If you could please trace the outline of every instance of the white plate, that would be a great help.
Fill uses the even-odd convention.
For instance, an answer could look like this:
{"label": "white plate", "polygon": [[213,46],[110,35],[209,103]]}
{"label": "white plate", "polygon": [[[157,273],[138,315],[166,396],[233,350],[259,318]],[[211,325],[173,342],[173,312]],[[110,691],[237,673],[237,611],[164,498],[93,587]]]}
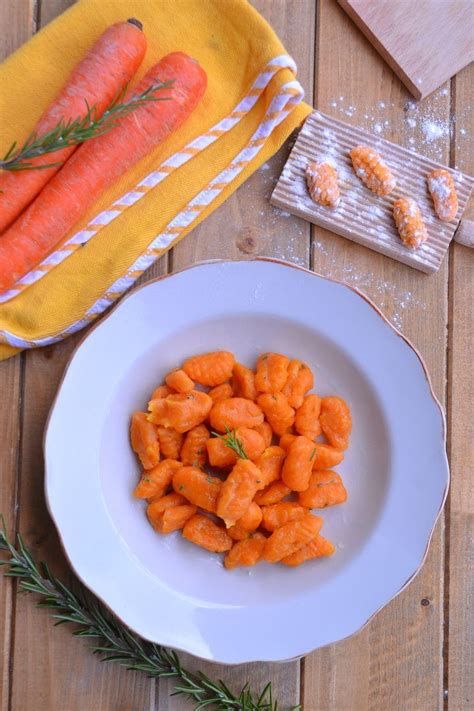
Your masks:
{"label": "white plate", "polygon": [[[300,268],[270,260],[205,263],[151,283],[132,293],[86,337],[71,359],[51,414],[45,440],[47,501],[71,563],[81,580],[130,627],[147,639],[223,664],[290,659],[353,634],[408,584],[422,565],[433,528],[447,494],[449,474],[445,450],[444,418],[419,355],[368,300],[353,289]],[[323,511],[323,533],[338,546],[333,558],[316,560],[294,569],[264,563],[252,569],[224,570],[221,559],[185,541],[179,533],[163,536],[155,534],[147,521],[143,505],[130,495],[140,473],[129,444],[128,431],[131,412],[145,407],[149,394],[166,373],[189,355],[215,349],[233,350],[241,361],[251,364],[260,351],[276,350],[307,361],[315,372],[316,391],[321,395],[338,394],[350,403],[354,423],[351,445],[339,470],[349,491],[348,503]]]}

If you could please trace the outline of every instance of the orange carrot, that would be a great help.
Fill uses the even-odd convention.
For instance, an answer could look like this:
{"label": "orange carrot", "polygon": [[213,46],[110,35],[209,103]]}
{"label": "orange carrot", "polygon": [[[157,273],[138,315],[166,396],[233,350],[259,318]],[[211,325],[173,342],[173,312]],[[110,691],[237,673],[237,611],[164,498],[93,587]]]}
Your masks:
{"label": "orange carrot", "polygon": [[169,99],[165,101],[148,102],[117,121],[117,125],[105,134],[84,143],[71,157],[56,176],[51,179],[37,198],[4,234],[0,241],[0,292],[7,290],[47,255],[64,237],[99,195],[168,136],[188,117],[199,101],[205,90],[207,79],[204,71],[195,60],[180,51],[168,55],[150,69],[135,90],[138,95],[159,81],[175,80],[170,88],[162,94]]}
{"label": "orange carrot", "polygon": [[[134,19],[112,25],[99,38],[81,61],[73,70],[68,80],[54,100],[42,115],[33,131],[38,135],[45,134],[52,130],[60,121],[65,122],[86,116],[88,107],[95,106],[95,117],[99,118],[110,103],[126,85],[135,74],[146,52],[146,39],[139,22]],[[54,167],[13,172],[5,171],[0,173],[0,233],[10,225],[31,202],[77,147],[71,146],[56,152],[40,156],[31,161],[36,166],[59,163]]]}

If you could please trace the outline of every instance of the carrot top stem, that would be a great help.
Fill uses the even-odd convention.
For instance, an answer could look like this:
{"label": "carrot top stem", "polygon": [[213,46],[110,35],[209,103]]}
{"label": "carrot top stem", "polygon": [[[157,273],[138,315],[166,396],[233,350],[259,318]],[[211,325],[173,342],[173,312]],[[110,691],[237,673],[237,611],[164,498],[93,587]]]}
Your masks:
{"label": "carrot top stem", "polygon": [[143,30],[143,25],[138,19],[131,17],[133,18],[128,18],[127,21],[129,23],[136,26],[138,29]]}
{"label": "carrot top stem", "polygon": [[86,101],[87,112],[84,117],[65,121],[61,119],[53,129],[44,134],[31,133],[22,146],[18,149],[16,141],[12,144],[0,163],[0,170],[14,171],[49,168],[59,164],[53,163],[36,165],[30,161],[39,156],[54,152],[64,148],[82,143],[105,133],[116,125],[117,120],[148,102],[166,100],[170,97],[156,96],[156,92],[170,87],[174,80],[159,81],[141,93],[126,100],[124,98],[127,90],[127,86],[117,94],[102,115],[98,118],[95,106],[89,107]]}

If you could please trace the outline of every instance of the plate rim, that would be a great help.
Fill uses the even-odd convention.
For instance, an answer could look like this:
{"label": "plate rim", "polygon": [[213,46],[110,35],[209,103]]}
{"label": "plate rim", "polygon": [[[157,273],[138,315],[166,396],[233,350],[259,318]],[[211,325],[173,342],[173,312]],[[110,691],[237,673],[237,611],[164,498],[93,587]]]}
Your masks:
{"label": "plate rim", "polygon": [[423,374],[428,385],[428,391],[439,412],[442,426],[442,448],[446,472],[446,480],[439,508],[434,518],[422,557],[418,565],[396,592],[381,605],[355,630],[344,636],[320,646],[312,647],[298,655],[280,660],[270,659],[245,659],[241,661],[221,661],[199,655],[184,647],[176,646],[170,647],[179,652],[190,654],[197,659],[207,662],[229,666],[252,663],[285,663],[303,658],[312,652],[349,639],[364,630],[374,618],[409,586],[425,564],[435,529],[447,499],[451,481],[450,465],[446,448],[447,428],[445,411],[434,391],[432,381],[426,364],[421,354],[408,337],[403,334],[368,296],[358,288],[339,279],[321,273],[304,266],[273,257],[257,256],[246,259],[222,259],[218,258],[197,261],[187,266],[153,278],[131,289],[96,322],[82,336],[67,360],[48,413],[43,430],[42,449],[44,464],[44,488],[46,507],[56,530],[62,551],[73,573],[85,588],[94,595],[109,613],[139,637],[152,643],[161,644],[144,636],[125,621],[109,604],[102,596],[98,594],[77,570],[71,559],[50,502],[48,487],[48,464],[46,454],[46,442],[52,416],[61,392],[64,382],[73,360],[85,341],[133,295],[156,283],[187,271],[207,265],[264,262],[292,268],[302,272],[345,287],[363,299],[392,330],[415,354],[421,366]]}

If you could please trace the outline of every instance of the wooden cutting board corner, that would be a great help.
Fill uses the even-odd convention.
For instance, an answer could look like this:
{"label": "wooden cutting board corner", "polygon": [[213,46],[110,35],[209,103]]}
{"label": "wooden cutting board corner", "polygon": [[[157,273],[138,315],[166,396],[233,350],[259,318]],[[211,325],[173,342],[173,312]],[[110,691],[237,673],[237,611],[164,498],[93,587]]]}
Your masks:
{"label": "wooden cutting board corner", "polygon": [[464,67],[474,60],[474,0],[338,0],[339,4],[346,12],[417,100],[423,99]]}

